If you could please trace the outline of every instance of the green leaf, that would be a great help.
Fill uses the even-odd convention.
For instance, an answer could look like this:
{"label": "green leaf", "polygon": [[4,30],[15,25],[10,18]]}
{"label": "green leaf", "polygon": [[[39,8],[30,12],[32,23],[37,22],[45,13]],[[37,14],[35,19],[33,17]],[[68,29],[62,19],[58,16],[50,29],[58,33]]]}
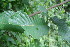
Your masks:
{"label": "green leaf", "polygon": [[68,27],[65,21],[66,20],[60,19],[59,18],[55,16],[55,17],[52,18],[52,22],[58,26],[58,34],[62,36],[63,39],[69,42],[70,42],[70,27]]}
{"label": "green leaf", "polygon": [[25,29],[24,27],[25,31],[26,36],[27,35],[31,35],[33,37],[38,39],[39,38],[45,35],[47,35],[47,34],[49,30],[49,26],[48,28],[47,23],[45,23],[43,19],[38,17],[37,15],[35,18],[34,16],[33,23],[32,25],[34,26],[27,26]]}
{"label": "green leaf", "polygon": [[11,20],[8,22],[14,25],[18,25],[22,27],[25,31],[24,33],[28,36],[31,35],[32,37],[37,39],[45,35],[47,35],[48,31],[49,31],[49,27],[47,26],[47,22],[44,22],[44,20],[38,16],[32,17],[30,17],[24,13],[24,14],[19,11],[15,13],[13,17],[12,15],[12,18],[8,19]]}
{"label": "green leaf", "polygon": [[61,35],[63,39],[69,42],[70,42],[70,27],[69,27],[66,25],[62,26],[58,26],[58,31],[59,35]]}
{"label": "green leaf", "polygon": [[31,27],[30,26],[24,27],[25,31],[25,34],[29,36],[30,35],[34,38],[40,39],[39,38],[45,35],[47,35],[49,29],[48,29],[47,25],[35,25]]}
{"label": "green leaf", "polygon": [[52,22],[57,25],[60,26],[62,26],[66,24],[65,21],[65,19],[60,19],[56,16],[55,15],[52,19],[51,17]]}
{"label": "green leaf", "polygon": [[12,15],[6,12],[5,12],[1,14],[3,15],[0,17],[0,30],[7,30],[17,32],[24,32],[24,30],[21,26],[15,25],[13,25],[9,23],[9,19],[12,18],[10,16]]}

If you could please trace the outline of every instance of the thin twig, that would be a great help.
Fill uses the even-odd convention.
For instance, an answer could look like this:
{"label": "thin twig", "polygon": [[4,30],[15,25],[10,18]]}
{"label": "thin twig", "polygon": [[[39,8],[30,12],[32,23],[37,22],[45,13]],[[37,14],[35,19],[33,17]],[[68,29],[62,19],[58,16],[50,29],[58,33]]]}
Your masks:
{"label": "thin twig", "polygon": [[[70,1],[70,0],[67,0],[59,4],[53,6],[45,10],[48,10],[56,7],[64,4]],[[33,16],[42,12],[43,11],[39,11],[37,12],[36,12],[28,16]]]}

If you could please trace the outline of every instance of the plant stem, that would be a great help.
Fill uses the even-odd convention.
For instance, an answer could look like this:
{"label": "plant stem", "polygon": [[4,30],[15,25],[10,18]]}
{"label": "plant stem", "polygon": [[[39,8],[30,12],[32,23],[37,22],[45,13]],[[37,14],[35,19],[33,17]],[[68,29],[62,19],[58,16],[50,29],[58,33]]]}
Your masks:
{"label": "plant stem", "polygon": [[[67,0],[59,4],[53,6],[45,10],[49,10],[53,8],[57,7],[66,3],[70,1],[70,0]],[[43,11],[39,11],[37,12],[36,12],[32,14],[29,15],[30,17],[40,13]]]}

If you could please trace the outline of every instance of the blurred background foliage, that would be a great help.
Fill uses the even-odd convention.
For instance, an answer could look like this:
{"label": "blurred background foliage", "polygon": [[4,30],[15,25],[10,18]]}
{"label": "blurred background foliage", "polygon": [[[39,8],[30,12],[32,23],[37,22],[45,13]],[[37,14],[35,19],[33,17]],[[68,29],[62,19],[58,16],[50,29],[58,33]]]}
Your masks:
{"label": "blurred background foliage", "polygon": [[[0,47],[70,47],[70,43],[67,41],[70,41],[67,37],[63,39],[62,40],[62,35],[65,36],[63,35],[65,33],[63,32],[59,32],[63,30],[60,29],[60,27],[67,27],[65,28],[61,28],[63,29],[67,29],[62,31],[66,31],[64,32],[68,31],[70,31],[70,27],[69,29],[70,25],[70,2],[67,3],[52,9],[47,11],[45,11],[46,9],[52,6],[62,2],[66,0],[0,0],[0,41]],[[20,29],[17,28],[18,26],[14,26],[14,24],[17,25],[16,23],[13,23],[14,19],[16,22],[17,19],[21,19],[19,21],[26,19],[25,21],[27,22],[27,20],[31,20],[32,21],[31,19],[28,19],[28,17],[23,17],[23,19],[22,19],[18,16],[22,16],[17,13],[15,13],[15,12],[19,12],[20,14],[20,10],[24,15],[28,15],[38,11],[43,11],[43,13],[37,15],[32,17],[34,20],[34,18],[37,19],[39,18],[35,16],[39,16],[39,17],[44,19],[44,22],[48,22],[47,25],[49,26],[49,30],[48,35],[45,35],[41,37],[38,39],[34,39],[31,35],[31,33],[28,37],[24,32],[26,31],[24,29],[22,34],[21,32],[20,34],[20,31],[22,31],[20,27],[19,28]],[[7,23],[5,24],[9,24],[7,25],[11,24],[7,22],[10,21],[14,27],[10,26],[9,30],[7,26],[4,26],[6,27],[5,29],[3,24],[4,23],[1,23],[2,22]],[[24,23],[25,22],[21,23],[23,22],[18,22],[19,24],[18,25],[22,23],[23,25]],[[58,35],[58,33],[61,33],[63,34],[61,34],[60,34],[61,36]],[[55,16],[59,17],[57,18],[53,17]],[[7,19],[12,19],[13,21],[9,20]],[[60,26],[59,28],[59,25],[63,25],[65,26]],[[36,30],[33,31],[39,30],[38,29],[37,27]],[[24,28],[22,25],[21,27]],[[40,34],[41,36],[41,33],[37,33]],[[52,20],[49,19],[52,18]],[[14,11],[14,12],[10,12],[13,11]],[[32,31],[31,29],[30,31]],[[70,33],[70,32],[67,32],[69,33]],[[25,13],[27,14],[24,14]],[[62,19],[64,20],[61,20]],[[29,32],[29,29],[28,30]],[[69,37],[69,34],[68,35]]]}
{"label": "blurred background foliage", "polygon": [[[22,10],[26,12],[29,11],[27,12],[31,12],[32,10],[32,8],[29,3],[29,0],[24,1],[26,0],[0,0],[0,12],[7,11],[7,10],[11,10],[15,11]],[[27,9],[28,7],[28,10]]]}

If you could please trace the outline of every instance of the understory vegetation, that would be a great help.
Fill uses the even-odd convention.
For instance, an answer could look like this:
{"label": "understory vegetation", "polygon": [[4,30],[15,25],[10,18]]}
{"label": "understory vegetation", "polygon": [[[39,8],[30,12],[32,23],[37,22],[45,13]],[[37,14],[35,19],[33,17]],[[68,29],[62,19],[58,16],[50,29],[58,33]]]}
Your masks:
{"label": "understory vegetation", "polygon": [[0,0],[0,47],[70,47],[70,0]]}

